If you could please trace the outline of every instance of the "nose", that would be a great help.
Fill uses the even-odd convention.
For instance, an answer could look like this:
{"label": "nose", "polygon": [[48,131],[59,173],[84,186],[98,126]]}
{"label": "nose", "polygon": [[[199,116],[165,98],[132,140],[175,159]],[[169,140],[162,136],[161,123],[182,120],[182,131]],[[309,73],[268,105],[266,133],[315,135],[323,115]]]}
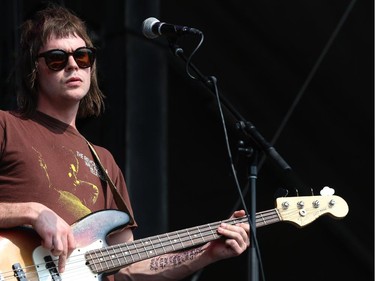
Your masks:
{"label": "nose", "polygon": [[66,67],[68,69],[78,69],[79,67],[74,58],[72,54],[69,54],[68,59],[68,61]]}

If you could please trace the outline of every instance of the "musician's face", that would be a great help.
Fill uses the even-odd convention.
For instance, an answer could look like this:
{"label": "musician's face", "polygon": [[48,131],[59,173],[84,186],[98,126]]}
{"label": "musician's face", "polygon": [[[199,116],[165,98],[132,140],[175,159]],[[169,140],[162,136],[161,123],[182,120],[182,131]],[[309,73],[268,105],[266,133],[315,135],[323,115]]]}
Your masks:
{"label": "musician's face", "polygon": [[[37,68],[38,74],[37,78],[38,84],[38,109],[46,113],[53,113],[50,111],[63,110],[78,110],[80,100],[87,94],[90,86],[90,77],[91,67],[85,68],[79,67],[72,55],[69,55],[66,65],[60,70],[53,70],[48,67],[45,57],[38,58],[37,63]],[[86,46],[84,40],[80,37],[72,35],[66,38],[57,38],[53,35],[39,51],[39,54],[55,49],[59,49],[69,53],[73,52],[78,48]]]}

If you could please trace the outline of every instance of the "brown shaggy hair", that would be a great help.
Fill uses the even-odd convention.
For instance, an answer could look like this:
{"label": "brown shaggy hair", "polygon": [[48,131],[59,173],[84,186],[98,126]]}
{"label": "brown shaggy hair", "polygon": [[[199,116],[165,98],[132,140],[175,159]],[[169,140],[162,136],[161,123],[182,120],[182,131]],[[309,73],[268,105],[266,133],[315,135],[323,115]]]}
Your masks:
{"label": "brown shaggy hair", "polygon": [[[58,38],[64,38],[71,35],[78,36],[83,39],[88,47],[93,47],[93,44],[88,34],[86,24],[71,11],[63,7],[53,4],[44,9],[37,12],[33,18],[24,22],[21,27],[21,52],[18,65],[21,78],[21,86],[20,90],[17,94],[17,102],[20,113],[25,116],[31,116],[36,110],[38,95],[38,80],[37,65],[36,61],[39,50],[43,47],[51,36],[55,36]],[[91,84],[88,92],[85,97],[81,100],[77,116],[79,117],[98,116],[104,108],[104,96],[99,88],[97,79],[96,62],[91,68]]]}

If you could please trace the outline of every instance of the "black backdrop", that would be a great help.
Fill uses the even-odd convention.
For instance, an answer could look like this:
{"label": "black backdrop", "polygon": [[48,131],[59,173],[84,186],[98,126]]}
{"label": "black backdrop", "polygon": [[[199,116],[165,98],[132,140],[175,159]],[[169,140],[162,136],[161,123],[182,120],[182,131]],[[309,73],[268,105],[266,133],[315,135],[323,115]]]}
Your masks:
{"label": "black backdrop", "polygon": [[[137,15],[133,14],[127,2],[115,0],[108,3],[97,1],[60,1],[86,20],[100,49],[98,61],[102,88],[107,96],[107,111],[101,119],[81,122],[81,131],[95,141],[109,148],[129,179],[126,157],[127,139],[126,116],[123,112],[128,82],[124,78],[133,68],[122,68],[128,59],[125,52],[115,55],[120,64],[109,63],[114,51],[127,49],[127,40],[136,37],[140,42],[149,41],[141,35],[141,23],[146,17],[155,16],[163,21],[195,27],[203,31],[206,39],[191,61],[206,75],[214,75],[217,79],[221,93],[246,120],[251,121],[268,141],[275,139],[274,146],[290,165],[301,180],[300,194],[311,188],[317,196],[321,188],[327,185],[335,189],[337,194],[346,200],[351,211],[343,220],[335,220],[325,215],[301,230],[285,222],[258,229],[257,234],[266,280],[373,280],[374,221],[373,100],[373,38],[373,1],[254,1],[140,1]],[[238,204],[238,195],[230,169],[217,105],[210,92],[197,81],[191,80],[186,74],[183,63],[169,52],[165,38],[158,38],[146,43],[162,52],[163,63],[167,65],[166,82],[166,139],[165,168],[167,180],[164,222],[168,231],[210,222],[226,218]],[[41,1],[2,1],[1,62],[1,108],[12,108],[14,87],[7,79],[13,65],[17,48],[17,25],[34,10],[41,6]],[[257,211],[274,208],[274,194],[278,188],[288,188],[290,197],[296,195],[295,188],[266,160],[259,170],[256,197]],[[234,280],[248,280],[247,273],[249,266],[247,255],[211,265],[198,275],[185,279],[208,280],[229,276]],[[232,122],[228,121],[229,140],[242,188],[246,182],[247,160],[236,151],[239,135]],[[142,212],[142,207],[152,202],[154,195],[151,186],[142,203],[135,203],[139,221],[152,219],[158,211]],[[188,36],[180,39],[179,43],[188,55],[198,43],[197,38]],[[125,28],[128,17],[133,17],[136,28]],[[136,83],[146,83],[154,78],[146,75]],[[141,224],[139,236],[155,234],[142,231]],[[143,110],[139,116],[151,114],[149,110]],[[159,61],[149,61],[157,69]],[[136,198],[137,191],[129,185]],[[250,199],[247,193],[245,198],[249,203]],[[147,61],[142,65],[147,68]]]}

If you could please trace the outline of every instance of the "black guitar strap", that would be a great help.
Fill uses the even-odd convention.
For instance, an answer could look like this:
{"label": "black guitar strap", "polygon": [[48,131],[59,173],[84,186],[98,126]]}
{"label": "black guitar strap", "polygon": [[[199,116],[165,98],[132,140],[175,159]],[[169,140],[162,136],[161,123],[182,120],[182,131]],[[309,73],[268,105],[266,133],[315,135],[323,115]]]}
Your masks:
{"label": "black guitar strap", "polygon": [[134,220],[125,202],[125,201],[109,176],[106,169],[104,168],[96,151],[91,143],[86,140],[86,141],[100,168],[106,180],[110,187],[113,194],[114,198],[116,204],[119,209],[125,212],[129,215],[131,225],[134,221]]}

